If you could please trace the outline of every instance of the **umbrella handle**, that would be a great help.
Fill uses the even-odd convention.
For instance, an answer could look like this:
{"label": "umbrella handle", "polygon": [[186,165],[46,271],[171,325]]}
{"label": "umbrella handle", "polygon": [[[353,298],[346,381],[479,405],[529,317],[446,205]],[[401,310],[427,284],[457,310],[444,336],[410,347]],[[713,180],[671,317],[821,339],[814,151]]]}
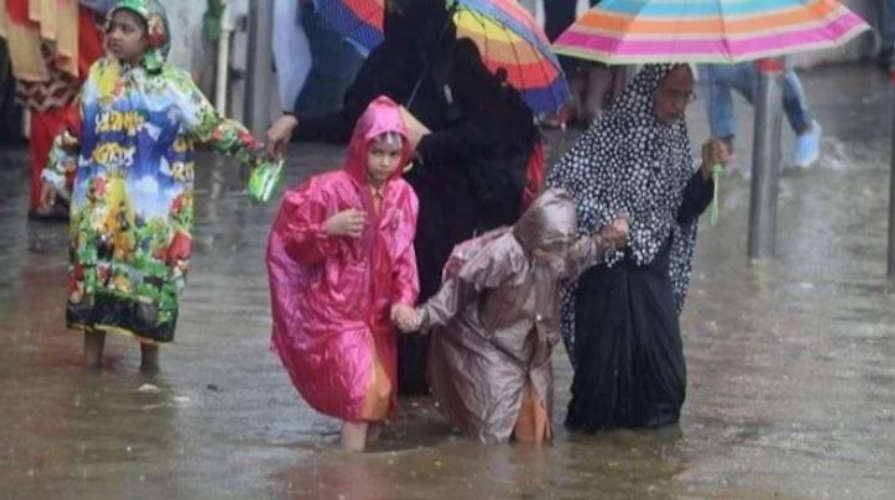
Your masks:
{"label": "umbrella handle", "polygon": [[712,175],[714,187],[713,188],[713,195],[710,213],[710,222],[712,226],[716,226],[719,221],[720,189],[721,175],[724,171],[724,166],[720,164],[715,164],[712,169]]}
{"label": "umbrella handle", "polygon": [[[713,189],[713,196],[710,211],[710,220],[711,226],[715,226],[719,223],[720,201],[720,190],[721,176],[724,172],[724,165],[719,164],[715,164],[712,169]],[[709,81],[706,82],[708,89],[708,94],[707,98],[708,106],[707,113],[709,121],[712,115],[714,103],[712,96],[715,76],[713,71],[707,71],[707,76]]]}
{"label": "umbrella handle", "polygon": [[[426,60],[426,65],[422,73],[417,80],[410,96],[406,102],[405,107],[410,110],[425,77],[432,65],[432,59],[430,58]],[[447,7],[449,15],[446,18],[441,30],[438,40],[439,43],[447,31],[450,22],[457,9],[457,4],[451,4],[451,6]]]}

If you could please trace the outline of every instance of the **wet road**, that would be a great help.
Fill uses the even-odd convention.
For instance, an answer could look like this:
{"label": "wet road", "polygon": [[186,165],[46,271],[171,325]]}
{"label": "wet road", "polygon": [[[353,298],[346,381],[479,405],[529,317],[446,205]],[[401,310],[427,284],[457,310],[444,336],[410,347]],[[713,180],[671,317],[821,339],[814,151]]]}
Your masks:
{"label": "wet road", "polygon": [[[329,499],[446,498],[892,498],[895,482],[895,304],[884,280],[891,92],[886,79],[865,66],[823,68],[804,75],[804,84],[825,129],[824,157],[818,169],[786,173],[782,180],[777,260],[751,265],[745,257],[749,184],[736,175],[725,178],[720,226],[703,226],[697,251],[693,289],[683,318],[689,387],[680,427],[656,432],[621,431],[594,437],[571,435],[559,426],[552,446],[482,446],[454,434],[427,398],[404,399],[401,415],[372,453],[350,457],[334,449],[339,424],[312,411],[300,400],[268,346],[269,315],[262,251],[275,206],[251,207],[243,191],[244,174],[225,161],[208,161],[197,182],[195,255],[190,280],[182,304],[176,344],[162,351],[162,373],[150,378],[138,374],[139,352],[132,340],[110,336],[106,350],[106,368],[100,373],[85,372],[80,366],[81,338],[63,327],[66,230],[60,224],[25,222],[27,179],[25,151],[0,150],[0,498],[314,498]],[[340,149],[323,146],[294,147],[287,185],[339,163]],[[556,352],[557,423],[564,417],[571,372],[564,351]],[[707,135],[701,100],[690,111],[694,141]],[[738,163],[748,165],[749,134],[738,138]],[[748,131],[752,110],[740,105],[741,125]],[[551,135],[554,154],[570,139]],[[792,136],[788,130],[783,145],[788,152]]]}

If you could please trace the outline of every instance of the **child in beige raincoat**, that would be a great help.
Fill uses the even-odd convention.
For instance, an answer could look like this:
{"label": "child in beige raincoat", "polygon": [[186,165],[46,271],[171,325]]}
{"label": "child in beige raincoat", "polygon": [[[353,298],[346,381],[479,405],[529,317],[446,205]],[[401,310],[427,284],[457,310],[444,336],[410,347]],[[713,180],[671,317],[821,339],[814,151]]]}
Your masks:
{"label": "child in beige raincoat", "polygon": [[560,337],[559,297],[563,286],[600,260],[603,253],[622,246],[627,237],[627,218],[622,216],[596,235],[579,238],[575,204],[565,191],[554,189],[540,195],[514,226],[498,229],[458,245],[445,266],[443,285],[439,292],[418,309],[415,320],[398,326],[405,331],[421,330],[432,332],[428,368],[428,380],[441,409],[450,420],[468,434],[484,442],[503,442],[512,437],[519,441],[539,443],[552,437],[551,415],[553,398],[551,352]]}

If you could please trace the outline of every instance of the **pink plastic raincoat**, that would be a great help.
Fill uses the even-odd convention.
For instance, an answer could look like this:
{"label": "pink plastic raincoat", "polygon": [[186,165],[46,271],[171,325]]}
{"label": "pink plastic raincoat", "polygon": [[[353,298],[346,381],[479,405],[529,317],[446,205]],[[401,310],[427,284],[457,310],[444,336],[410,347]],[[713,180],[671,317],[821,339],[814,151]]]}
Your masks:
{"label": "pink plastic raincoat", "polygon": [[[308,403],[318,411],[348,421],[372,420],[365,408],[371,391],[381,392],[385,386],[388,412],[394,412],[396,405],[396,334],[389,317],[391,305],[399,303],[413,306],[419,290],[413,242],[418,212],[418,200],[412,189],[399,175],[412,154],[400,108],[387,97],[381,97],[371,103],[356,125],[343,170],[316,176],[287,193],[270,235],[267,255],[273,320],[272,343],[297,389]],[[372,190],[367,181],[367,148],[371,140],[385,132],[398,132],[405,138],[402,162],[392,179],[385,184],[379,211],[374,210]],[[367,224],[361,238],[331,237],[324,232],[324,223],[332,215],[351,208],[367,211]],[[388,380],[381,379],[383,370]]]}

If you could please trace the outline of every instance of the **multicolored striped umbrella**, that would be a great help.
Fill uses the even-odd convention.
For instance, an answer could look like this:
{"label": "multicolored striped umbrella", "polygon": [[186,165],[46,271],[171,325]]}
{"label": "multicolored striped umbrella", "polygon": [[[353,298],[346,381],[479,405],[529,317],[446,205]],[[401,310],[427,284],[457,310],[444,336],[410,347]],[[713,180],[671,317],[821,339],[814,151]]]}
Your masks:
{"label": "multicolored striped umbrella", "polygon": [[[446,0],[447,7],[452,10],[458,38],[468,37],[476,43],[487,67],[494,73],[502,68],[506,70],[508,83],[521,92],[529,106],[535,111],[551,112],[560,108],[569,97],[569,90],[565,77],[544,33],[528,12],[515,0]],[[383,26],[386,0],[315,0],[319,12],[339,32],[368,48],[372,49],[383,40]]]}
{"label": "multicolored striped umbrella", "polygon": [[457,27],[457,38],[468,37],[476,43],[488,68],[495,73],[501,67],[507,71],[509,84],[520,91],[531,108],[536,111],[550,112],[558,110],[568,99],[570,94],[564,74],[545,34],[528,11],[515,0],[448,0],[454,12],[454,21]]}
{"label": "multicolored striped umbrella", "polygon": [[598,6],[590,10],[555,41],[553,48],[559,54],[613,64],[629,64],[656,62],[705,62],[730,63],[778,56],[803,51],[834,47],[845,43],[869,27],[861,18],[834,0],[603,0]]}

